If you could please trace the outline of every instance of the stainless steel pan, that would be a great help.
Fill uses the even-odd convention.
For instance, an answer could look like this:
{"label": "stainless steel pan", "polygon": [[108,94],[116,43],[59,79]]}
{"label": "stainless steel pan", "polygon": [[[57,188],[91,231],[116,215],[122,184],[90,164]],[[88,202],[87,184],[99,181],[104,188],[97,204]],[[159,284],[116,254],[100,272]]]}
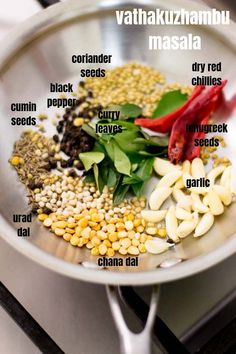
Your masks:
{"label": "stainless steel pan", "polygon": [[[171,80],[189,84],[191,76],[191,65],[194,61],[203,62],[222,62],[223,69],[220,77],[230,79],[226,89],[226,98],[230,99],[236,91],[236,75],[235,58],[236,52],[235,25],[214,27],[156,26],[116,26],[115,9],[141,7],[145,9],[150,8],[177,9],[182,7],[186,9],[197,10],[206,8],[188,0],[167,0],[99,1],[95,0],[85,1],[71,0],[52,6],[33,17],[11,32],[1,45],[0,52],[0,100],[1,104],[0,175],[1,188],[0,201],[0,235],[14,247],[35,261],[57,272],[80,280],[113,285],[136,285],[157,284],[182,278],[207,269],[234,253],[236,248],[235,225],[236,205],[230,206],[224,216],[218,218],[214,228],[205,236],[197,241],[189,237],[166,253],[158,256],[144,255],[139,256],[139,266],[135,268],[127,267],[101,269],[96,266],[96,259],[90,256],[88,251],[76,248],[50,234],[35,220],[31,225],[31,237],[24,239],[16,236],[16,226],[12,220],[12,215],[27,213],[28,209],[25,189],[17,180],[17,176],[8,163],[14,141],[19,137],[22,129],[11,126],[10,121],[11,116],[10,107],[11,102],[38,102],[38,112],[46,112],[46,98],[50,95],[49,90],[49,82],[77,82],[81,66],[71,63],[71,55],[89,53],[94,54],[105,53],[113,55],[113,67],[131,60],[141,61],[159,69]],[[188,33],[201,34],[203,43],[201,51],[148,51],[148,35]],[[227,152],[234,164],[236,163],[235,146],[236,118],[232,111],[228,118],[229,133],[225,136],[228,145]],[[118,305],[115,301],[114,288],[107,288],[114,308],[118,312]],[[132,340],[124,347],[127,353],[134,353]],[[150,318],[143,336],[151,331]],[[153,313],[157,305],[153,297]],[[141,354],[145,350],[139,346]],[[55,110],[46,113],[53,115]],[[139,354],[137,347],[134,352]]]}

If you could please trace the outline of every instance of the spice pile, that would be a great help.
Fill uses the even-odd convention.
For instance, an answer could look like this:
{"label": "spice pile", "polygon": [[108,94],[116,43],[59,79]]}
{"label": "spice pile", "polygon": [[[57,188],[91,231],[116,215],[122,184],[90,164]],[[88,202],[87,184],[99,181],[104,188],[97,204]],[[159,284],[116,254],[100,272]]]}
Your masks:
{"label": "spice pile", "polygon": [[119,207],[112,207],[112,191],[105,187],[102,194],[97,190],[93,184],[84,184],[79,177],[75,178],[65,175],[54,184],[44,186],[40,193],[36,193],[35,197],[41,207],[48,206],[55,212],[49,214],[40,213],[38,219],[57,236],[62,237],[72,245],[80,247],[86,246],[94,256],[101,255],[114,256],[116,251],[123,255],[129,254],[134,255],[146,252],[145,242],[154,238],[148,234],[149,224],[142,220],[141,213],[146,204],[145,198],[134,198],[129,201],[125,199]]}
{"label": "spice pile", "polygon": [[96,105],[99,104],[106,108],[117,104],[119,105],[127,103],[135,104],[141,107],[143,111],[143,115],[148,117],[152,116],[153,111],[163,95],[168,92],[174,90],[181,90],[182,93],[190,95],[192,91],[192,87],[184,87],[177,83],[167,84],[164,75],[152,68],[135,62],[131,62],[119,67],[106,71],[106,76],[103,78],[90,78],[86,80],[84,87],[79,87],[79,95],[83,95],[86,94],[86,90],[92,90],[93,94],[92,102]]}
{"label": "spice pile", "polygon": [[33,196],[32,191],[36,188],[41,188],[44,180],[46,178],[49,176],[49,171],[57,166],[58,153],[60,149],[60,147],[54,143],[52,139],[49,139],[43,135],[37,132],[30,130],[23,132],[20,139],[15,143],[12,156],[10,160],[11,165],[15,168],[18,174],[20,181],[25,184],[30,194],[30,202],[32,202],[32,198]]}
{"label": "spice pile", "polygon": [[[23,133],[21,137],[15,144],[10,162],[27,188],[32,211],[38,214],[38,218],[52,233],[77,247],[86,247],[95,256],[114,256],[116,252],[122,255],[136,255],[147,252],[157,254],[169,249],[170,245],[194,231],[196,237],[208,231],[214,222],[214,205],[206,190],[202,195],[194,190],[187,191],[185,183],[186,174],[192,175],[194,158],[202,156],[200,171],[211,156],[215,166],[223,164],[217,171],[213,169],[209,174],[214,181],[221,173],[222,184],[213,186],[214,200],[220,205],[229,205],[235,190],[230,187],[235,177],[227,159],[218,157],[215,152],[216,148],[193,148],[192,143],[196,135],[190,133],[191,139],[186,134],[185,124],[194,122],[207,123],[225,83],[220,86],[207,89],[200,85],[194,89],[176,84],[166,84],[163,75],[150,67],[135,63],[130,63],[106,72],[105,78],[91,78],[79,83],[78,90],[79,96],[74,107],[66,108],[63,116],[57,116],[56,131],[52,138],[45,137],[43,124],[38,124],[39,132],[29,131]],[[157,173],[163,177],[153,192],[149,201],[150,210],[145,210],[146,200],[142,193],[152,174],[153,166]],[[118,132],[104,132],[96,129],[94,120],[100,111],[108,109],[119,113],[119,120],[105,118],[95,122],[102,128],[107,125],[120,128]],[[159,210],[160,206],[172,193],[178,205],[165,210]],[[157,136],[142,130],[141,126],[166,135]],[[184,162],[181,166],[172,164],[166,160],[167,154],[172,162],[177,163]],[[221,146],[225,145],[222,135],[219,139]],[[47,119],[47,115],[40,115],[40,121]],[[204,231],[201,224],[208,224],[208,229]],[[127,199],[127,193],[131,193],[132,198]],[[200,213],[205,214],[199,222]],[[144,115],[151,118],[140,118]],[[193,161],[192,166],[188,160]]]}
{"label": "spice pile", "polygon": [[[217,153],[217,147],[210,147],[203,146],[201,149],[200,156],[203,161],[204,165],[205,165],[208,163],[209,159],[213,160],[213,167],[218,167],[216,166],[222,165],[226,166],[226,167],[231,165],[231,162],[228,157],[219,157],[219,155]],[[215,138],[213,139],[218,139],[220,143],[220,146],[224,148],[226,147],[226,144],[223,136],[217,135],[213,137]]]}
{"label": "spice pile", "polygon": [[[172,241],[176,243],[194,232],[194,237],[200,237],[209,231],[213,225],[216,217],[224,213],[226,207],[231,204],[236,194],[236,175],[231,165],[230,167],[221,166],[211,169],[207,175],[201,158],[195,158],[191,163],[187,160],[180,166],[173,165],[169,161],[156,158],[154,167],[156,172],[162,177],[151,195],[149,201],[149,206],[151,210],[146,210],[141,213],[147,221],[159,221],[165,219],[166,230],[167,234]],[[145,245],[148,252],[155,254],[161,253],[170,247],[170,243],[163,240],[148,240]],[[192,180],[195,184],[196,179],[201,178],[203,179],[207,177],[211,183],[208,187],[196,186],[187,186]],[[167,208],[160,210],[162,205],[172,194],[175,202]],[[153,227],[153,234],[158,233]]]}

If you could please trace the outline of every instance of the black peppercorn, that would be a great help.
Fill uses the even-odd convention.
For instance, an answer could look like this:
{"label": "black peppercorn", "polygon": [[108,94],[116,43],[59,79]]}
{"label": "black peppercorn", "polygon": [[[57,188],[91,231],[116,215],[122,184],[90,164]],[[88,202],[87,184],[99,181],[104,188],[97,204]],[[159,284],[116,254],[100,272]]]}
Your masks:
{"label": "black peppercorn", "polygon": [[78,161],[75,166],[77,169],[82,170],[84,169],[83,163],[80,161]]}
{"label": "black peppercorn", "polygon": [[69,158],[67,161],[67,165],[68,167],[72,167],[73,165],[74,159],[73,158]]}
{"label": "black peppercorn", "polygon": [[59,137],[56,133],[54,136],[53,134],[53,138],[54,142],[58,143],[59,141]]}
{"label": "black peppercorn", "polygon": [[49,162],[51,169],[53,169],[57,167],[57,161],[54,159],[50,159]]}
{"label": "black peppercorn", "polygon": [[70,169],[68,172],[68,175],[72,177],[77,177],[77,174],[75,170],[74,169]]}
{"label": "black peppercorn", "polygon": [[62,160],[61,163],[61,167],[63,168],[67,168],[68,167],[67,162],[66,160]]}
{"label": "black peppercorn", "polygon": [[53,211],[52,210],[46,207],[45,207],[41,210],[43,210],[43,213],[48,215],[49,214]]}
{"label": "black peppercorn", "polygon": [[63,127],[59,125],[56,127],[58,133],[60,133],[58,134],[62,133],[63,129]]}

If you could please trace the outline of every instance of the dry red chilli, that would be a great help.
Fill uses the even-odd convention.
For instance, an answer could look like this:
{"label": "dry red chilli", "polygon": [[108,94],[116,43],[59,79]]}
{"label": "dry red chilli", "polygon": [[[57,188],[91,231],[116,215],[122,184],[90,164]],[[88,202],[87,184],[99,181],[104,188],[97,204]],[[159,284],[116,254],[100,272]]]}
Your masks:
{"label": "dry red chilli", "polygon": [[[196,137],[194,135],[190,136],[186,130],[186,124],[205,124],[208,122],[208,119],[215,109],[222,90],[226,84],[228,80],[224,80],[221,85],[208,87],[201,91],[201,94],[196,97],[192,101],[184,112],[178,117],[173,125],[170,136],[168,148],[168,154],[169,160],[173,163],[178,163],[185,160],[191,160],[195,157],[200,157],[200,150],[198,147],[194,146],[193,142]],[[204,135],[200,137],[204,137]]]}

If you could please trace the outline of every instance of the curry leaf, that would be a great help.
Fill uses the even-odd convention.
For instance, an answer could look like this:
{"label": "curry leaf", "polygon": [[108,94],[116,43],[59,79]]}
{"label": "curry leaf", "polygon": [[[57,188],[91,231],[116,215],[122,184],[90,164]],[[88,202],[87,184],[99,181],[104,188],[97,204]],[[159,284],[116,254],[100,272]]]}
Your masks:
{"label": "curry leaf", "polygon": [[135,142],[137,138],[138,140],[138,132],[134,131],[130,130],[132,131],[126,130],[128,131],[124,131],[121,133],[117,133],[114,137],[115,140],[123,150],[124,151],[128,153],[129,152],[137,151],[142,150],[144,149],[145,145],[143,141],[136,143]]}
{"label": "curry leaf", "polygon": [[114,160],[114,149],[113,142],[112,140],[108,142],[103,142],[106,152],[109,157],[113,162]]}
{"label": "curry leaf", "polygon": [[140,151],[139,154],[143,156],[155,156],[153,157],[161,156],[163,157],[167,155],[168,150],[167,149],[163,149],[159,152],[151,153],[152,152],[144,151]]}
{"label": "curry leaf", "polygon": [[94,173],[92,172],[91,171],[93,170],[89,171],[88,174],[87,172],[84,180],[85,183],[95,183]]}
{"label": "curry leaf", "polygon": [[141,196],[144,185],[144,182],[138,182],[140,183],[132,184],[131,187],[132,189],[134,194],[138,197],[140,197]]}
{"label": "curry leaf", "polygon": [[99,170],[98,181],[99,189],[99,191],[101,194],[104,188],[106,184],[107,186],[108,180],[108,164],[104,159],[98,166]]}
{"label": "curry leaf", "polygon": [[134,104],[127,103],[122,105],[120,110],[122,115],[123,116],[129,118],[135,118],[142,114],[142,109],[138,106]]}
{"label": "curry leaf", "polygon": [[97,164],[93,164],[93,169],[95,181],[98,189],[99,189],[99,172]]}
{"label": "curry leaf", "polygon": [[130,175],[131,168],[131,164],[129,159],[125,153],[121,150],[118,144],[114,141],[113,142],[114,160],[114,164],[118,172],[119,172],[126,175]]}
{"label": "curry leaf", "polygon": [[80,158],[84,166],[86,171],[87,171],[94,165],[92,164],[97,164],[103,160],[105,156],[105,154],[101,152],[84,152],[86,153],[81,153],[79,154],[79,158]]}
{"label": "curry leaf", "polygon": [[152,158],[147,158],[147,159],[142,161],[139,168],[135,173],[135,175],[139,177],[142,181],[145,181],[149,179],[152,173],[154,161],[154,157],[150,157]]}
{"label": "curry leaf", "polygon": [[134,143],[141,143],[146,145],[153,146],[168,146],[168,137],[150,136],[150,138],[149,139],[141,138],[136,138],[134,141]]}
{"label": "curry leaf", "polygon": [[83,130],[89,135],[95,139],[98,139],[98,135],[96,134],[95,129],[91,126],[87,124],[83,124],[82,126],[82,130]]}
{"label": "curry leaf", "polygon": [[123,185],[122,182],[121,183],[120,182],[114,192],[113,197],[113,204],[115,205],[119,205],[123,200],[126,194],[127,193],[130,186],[128,185]]}
{"label": "curry leaf", "polygon": [[110,168],[108,172],[108,174],[107,183],[108,187],[114,187],[116,185],[117,179],[117,175],[113,168]]}
{"label": "curry leaf", "polygon": [[158,103],[152,115],[153,118],[156,118],[161,117],[173,111],[174,111],[187,101],[188,97],[188,95],[187,94],[183,94],[180,90],[176,90],[168,92],[167,93],[163,95],[161,99]]}
{"label": "curry leaf", "polygon": [[106,151],[103,145],[97,141],[96,140],[92,151],[95,152],[100,152],[105,153]]}
{"label": "curry leaf", "polygon": [[135,184],[139,182],[142,182],[142,179],[136,175],[134,173],[131,177],[127,176],[124,177],[123,180],[122,184]]}

